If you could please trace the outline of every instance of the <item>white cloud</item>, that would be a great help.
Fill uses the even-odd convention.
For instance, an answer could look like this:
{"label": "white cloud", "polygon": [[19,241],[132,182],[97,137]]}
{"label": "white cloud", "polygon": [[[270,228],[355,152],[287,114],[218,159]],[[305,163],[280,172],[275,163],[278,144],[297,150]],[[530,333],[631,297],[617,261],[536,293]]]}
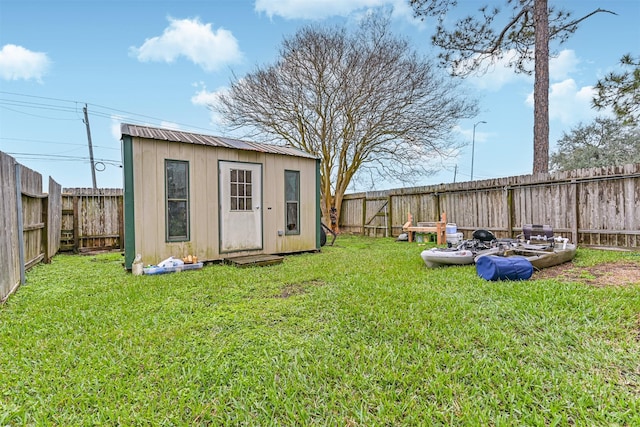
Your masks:
{"label": "white cloud", "polygon": [[21,80],[19,79],[29,80],[33,79],[41,83],[43,77],[48,71],[52,62],[45,53],[37,52],[33,52],[20,46],[9,44],[3,46],[0,52],[0,77],[5,80]]}
{"label": "white cloud", "polygon": [[160,127],[164,129],[174,130],[178,131],[183,129],[182,128],[179,124],[173,122],[165,121],[161,121],[160,126]]}
{"label": "white cloud", "polygon": [[576,71],[577,65],[581,62],[576,56],[574,50],[562,50],[557,57],[551,58],[549,62],[549,70],[550,80],[554,81],[567,79],[572,72]]}
{"label": "white cloud", "polygon": [[507,85],[516,82],[533,82],[533,77],[522,73],[516,73],[513,69],[508,66],[509,62],[513,60],[518,53],[514,50],[506,52],[503,58],[484,63],[482,70],[467,77],[468,81],[475,86],[480,89],[492,91],[498,91]]}
{"label": "white cloud", "polygon": [[198,18],[192,19],[177,19],[169,18],[170,25],[164,31],[162,35],[148,39],[139,48],[131,47],[130,54],[134,56],[140,61],[144,62],[151,61],[162,61],[171,63],[181,56],[185,57],[201,67],[206,71],[213,71],[229,63],[237,63],[241,61],[242,55],[236,39],[231,32],[222,28],[213,31],[210,23],[204,24],[200,22]]}
{"label": "white cloud", "polygon": [[122,135],[121,130],[121,123],[125,122],[126,120],[127,119],[123,116],[117,115],[112,115],[111,118],[111,123],[110,128],[111,134],[114,138],[116,140],[120,140]]}
{"label": "white cloud", "polygon": [[191,101],[194,105],[206,107],[217,102],[219,94],[226,92],[229,89],[225,87],[220,88],[216,91],[212,92],[207,91],[206,86],[201,84],[197,86],[201,87],[193,97],[192,95]]}
{"label": "white cloud", "polygon": [[[518,54],[513,50],[511,50],[501,59],[485,63],[485,68],[476,74],[473,74],[467,78],[473,85],[480,89],[492,91],[498,91],[508,84],[519,82],[533,83],[533,76],[520,73],[515,73],[513,69],[508,67],[509,62]],[[580,61],[576,56],[574,50],[562,50],[557,57],[550,58],[549,65],[549,69],[550,81],[564,80],[568,78],[571,72],[575,72]],[[528,68],[532,69],[534,64],[529,64]]]}
{"label": "white cloud", "polygon": [[[473,138],[473,124],[471,127],[466,129],[459,126],[454,126],[454,132],[458,133],[462,138],[463,142],[464,141],[472,142]],[[488,141],[490,133],[481,131],[479,127],[483,125],[483,123],[479,123],[476,127],[475,134],[475,142],[480,143]]]}
{"label": "white cloud", "polygon": [[400,16],[412,19],[412,15],[411,8],[405,0],[256,0],[254,9],[258,12],[265,12],[269,17],[278,16],[287,19],[304,19],[319,20],[333,16],[347,16],[354,12],[365,9],[391,6],[394,10],[394,16]]}
{"label": "white cloud", "polygon": [[[566,79],[566,80],[556,83],[550,85],[549,102],[549,116],[550,120],[557,120],[566,125],[574,125],[583,121],[589,121],[594,118],[597,114],[591,107],[591,100],[594,94],[594,89],[590,86],[586,86],[578,88],[576,82],[572,79]],[[533,91],[527,96],[526,103],[533,108]]]}
{"label": "white cloud", "polygon": [[211,112],[210,123],[214,125],[220,126],[223,122],[222,118],[214,110],[210,109],[210,105],[215,105],[218,101],[220,95],[225,93],[230,89],[227,87],[221,87],[216,90],[212,92],[208,91],[205,85],[201,83],[195,85],[200,88],[196,93],[191,99],[192,104],[199,106],[203,106],[209,108]]}

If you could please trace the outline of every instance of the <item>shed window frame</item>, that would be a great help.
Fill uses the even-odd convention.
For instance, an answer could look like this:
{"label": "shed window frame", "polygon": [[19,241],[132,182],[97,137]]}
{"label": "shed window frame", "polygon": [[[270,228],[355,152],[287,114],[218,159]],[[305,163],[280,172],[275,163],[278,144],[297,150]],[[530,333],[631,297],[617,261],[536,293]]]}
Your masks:
{"label": "shed window frame", "polygon": [[[284,173],[285,215],[285,235],[299,235],[300,233],[300,171],[294,170],[285,170]],[[293,183],[293,189],[291,186]]]}
{"label": "shed window frame", "polygon": [[252,170],[248,169],[232,168],[229,170],[230,194],[230,210],[234,212],[244,212],[253,210],[253,181]]}
{"label": "shed window frame", "polygon": [[[165,159],[164,169],[165,175],[165,224],[166,242],[182,242],[190,240],[190,191],[189,162],[183,160]],[[170,172],[170,166],[184,166],[184,176],[176,178],[182,178],[184,182],[184,188],[177,187],[169,181],[174,178],[173,174],[182,172],[180,171]],[[178,234],[173,232],[176,227],[173,221],[181,221],[185,223],[181,225],[179,223],[177,227],[185,232]]]}

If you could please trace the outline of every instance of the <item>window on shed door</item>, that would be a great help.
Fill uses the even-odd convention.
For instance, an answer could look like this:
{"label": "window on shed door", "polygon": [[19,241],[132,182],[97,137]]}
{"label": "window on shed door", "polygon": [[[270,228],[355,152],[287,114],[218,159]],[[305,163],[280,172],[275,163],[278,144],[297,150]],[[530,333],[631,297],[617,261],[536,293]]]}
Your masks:
{"label": "window on shed door", "polygon": [[300,175],[299,171],[285,171],[285,199],[286,207],[285,205],[286,219],[286,234],[300,234],[300,217],[299,213],[300,197]]}
{"label": "window on shed door", "polygon": [[253,190],[252,185],[252,170],[232,169],[230,171],[230,205],[232,211],[249,211],[253,210],[252,203]]}
{"label": "window on shed door", "polygon": [[166,219],[166,241],[188,241],[190,232],[189,215],[189,164],[187,161],[165,160],[165,175]]}

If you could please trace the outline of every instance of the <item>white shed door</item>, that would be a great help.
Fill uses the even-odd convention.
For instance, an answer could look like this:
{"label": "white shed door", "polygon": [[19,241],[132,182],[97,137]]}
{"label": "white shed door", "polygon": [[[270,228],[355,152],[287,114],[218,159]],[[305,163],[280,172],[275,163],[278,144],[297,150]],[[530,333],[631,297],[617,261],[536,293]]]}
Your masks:
{"label": "white shed door", "polygon": [[262,164],[220,161],[219,166],[220,245],[220,253],[262,249],[263,241],[262,218]]}

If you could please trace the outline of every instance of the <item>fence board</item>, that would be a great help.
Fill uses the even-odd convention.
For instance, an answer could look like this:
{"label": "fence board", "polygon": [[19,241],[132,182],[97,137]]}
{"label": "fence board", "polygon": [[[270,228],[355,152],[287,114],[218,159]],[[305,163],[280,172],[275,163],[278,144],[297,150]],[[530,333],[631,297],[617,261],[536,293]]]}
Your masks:
{"label": "fence board", "polygon": [[[23,189],[22,196],[23,237],[24,239],[24,255],[25,265],[30,265],[34,264],[36,259],[42,255],[42,237],[44,225],[41,221],[43,216],[42,209],[42,199],[39,197],[35,197],[26,194]],[[28,181],[30,173],[22,169],[21,176],[27,175]],[[23,177],[23,183],[26,181]]]}
{"label": "fence board", "polygon": [[[364,229],[363,217],[374,205],[374,200],[389,199],[389,217],[393,222],[388,226],[394,236],[400,234],[408,212],[412,213],[415,221],[436,221],[439,217],[439,211],[446,211],[448,222],[455,222],[458,229],[468,238],[475,229],[484,228],[491,230],[498,237],[513,237],[521,231],[524,224],[550,224],[558,235],[564,236],[579,244],[640,248],[640,164],[628,165],[570,171],[551,174],[538,174],[477,181],[381,191],[346,195],[343,200],[339,226],[342,231],[376,235],[377,227]],[[371,224],[380,225],[375,217]]]}
{"label": "fence board", "polygon": [[47,205],[46,206],[46,213],[47,217],[46,221],[48,225],[46,236],[45,257],[45,262],[50,262],[52,257],[60,250],[61,233],[62,209],[61,184],[59,184],[50,177],[49,179]]}
{"label": "fence board", "polygon": [[15,169],[16,161],[11,157],[0,151],[0,231],[2,234],[0,237],[0,300],[4,300],[9,294],[13,292],[19,283],[20,279],[20,268],[18,252],[19,241],[18,240],[18,231],[17,205],[16,190]]}

